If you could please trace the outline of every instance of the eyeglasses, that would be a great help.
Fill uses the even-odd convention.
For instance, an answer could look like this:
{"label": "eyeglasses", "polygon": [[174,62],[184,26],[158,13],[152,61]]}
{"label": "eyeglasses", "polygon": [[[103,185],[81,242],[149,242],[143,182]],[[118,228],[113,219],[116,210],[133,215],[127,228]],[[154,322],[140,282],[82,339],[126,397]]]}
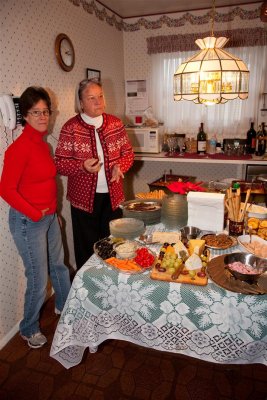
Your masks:
{"label": "eyeglasses", "polygon": [[38,117],[40,117],[42,115],[46,117],[48,117],[53,112],[47,109],[42,111],[38,110],[28,111],[27,114],[29,114],[37,118]]}

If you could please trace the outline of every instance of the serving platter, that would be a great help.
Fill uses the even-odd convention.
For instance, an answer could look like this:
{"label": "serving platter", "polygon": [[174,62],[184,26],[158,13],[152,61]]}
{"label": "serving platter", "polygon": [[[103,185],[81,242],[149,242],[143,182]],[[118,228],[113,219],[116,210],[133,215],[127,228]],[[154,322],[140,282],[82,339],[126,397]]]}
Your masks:
{"label": "serving platter", "polygon": [[[216,250],[224,250],[232,247],[237,245],[238,243],[237,238],[224,234],[209,234],[211,233],[201,236],[201,239],[205,240],[205,246],[208,248]],[[223,240],[223,237],[225,237],[225,240]],[[218,242],[218,245],[216,245],[216,242]]]}
{"label": "serving platter", "polygon": [[[264,257],[263,254],[258,253],[257,251],[253,251],[253,248],[249,246],[250,240],[252,244],[255,242],[257,242],[261,244],[267,249],[267,241],[263,239],[256,235],[247,235],[242,235],[237,238],[238,242],[242,249],[243,250],[250,253],[267,260],[267,257]],[[267,252],[265,249],[265,253],[267,254]],[[248,244],[248,247],[245,245]]]}
{"label": "serving platter", "polygon": [[263,294],[267,294],[267,272],[260,276],[258,283],[250,284],[244,281],[239,280],[234,278],[230,272],[225,268],[224,259],[225,255],[221,255],[212,259],[207,265],[207,271],[209,278],[219,286],[230,291],[239,293],[244,294],[254,295]]}
{"label": "serving platter", "polygon": [[161,202],[160,202],[157,200],[147,200],[144,199],[140,200],[131,200],[124,203],[123,204],[123,208],[129,211],[142,212],[153,212],[157,210],[161,209]]}
{"label": "serving platter", "polygon": [[160,200],[154,200],[150,199],[148,200],[144,199],[140,200],[134,199],[136,200],[130,200],[125,202],[120,205],[120,208],[122,208],[124,217],[133,217],[141,220],[147,225],[155,224],[160,222],[161,217],[161,213],[162,203]]}
{"label": "serving platter", "polygon": [[[118,272],[126,274],[142,274],[152,269],[156,259],[155,253],[139,242],[134,240],[130,240],[136,245],[136,249],[146,248],[149,253],[154,257],[154,262],[148,267],[143,267],[136,262],[131,258],[124,260],[120,259],[117,255],[114,249],[115,244],[122,244],[128,240],[122,239],[118,239],[110,237],[106,238],[102,239],[94,244],[94,252],[96,256],[100,259],[103,264],[114,269]],[[101,246],[106,244],[110,249],[110,253],[107,251],[106,253],[101,250]]]}

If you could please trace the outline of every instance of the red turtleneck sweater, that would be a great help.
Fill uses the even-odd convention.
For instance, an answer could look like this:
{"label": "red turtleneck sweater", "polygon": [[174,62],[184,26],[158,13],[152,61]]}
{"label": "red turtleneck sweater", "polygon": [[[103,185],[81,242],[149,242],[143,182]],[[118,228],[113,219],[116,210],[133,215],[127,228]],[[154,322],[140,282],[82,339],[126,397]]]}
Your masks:
{"label": "red turtleneck sweater", "polygon": [[27,123],[22,133],[14,143],[6,150],[1,181],[1,196],[10,206],[36,222],[42,218],[42,210],[49,208],[46,214],[53,214],[56,210],[57,201],[56,168],[53,160],[50,154],[49,145],[42,139],[48,132],[39,132],[29,125]]}

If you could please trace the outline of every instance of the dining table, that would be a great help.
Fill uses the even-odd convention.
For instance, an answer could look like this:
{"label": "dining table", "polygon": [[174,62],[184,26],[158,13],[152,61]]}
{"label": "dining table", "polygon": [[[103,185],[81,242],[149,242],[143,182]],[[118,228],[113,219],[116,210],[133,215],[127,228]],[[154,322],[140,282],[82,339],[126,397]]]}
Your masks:
{"label": "dining table", "polygon": [[[107,340],[122,340],[153,349],[189,356],[214,363],[227,364],[250,364],[259,363],[267,365],[267,294],[244,294],[223,288],[209,278],[207,286],[199,286],[151,279],[149,270],[134,274],[127,274],[109,265],[94,254],[75,275],[66,303],[57,325],[49,355],[68,369],[80,363],[87,348],[92,353],[97,351],[99,345]],[[242,251],[238,243],[226,250],[211,249],[210,255],[212,259],[223,254]],[[161,223],[153,226],[147,226],[148,233],[167,230]],[[158,252],[158,244],[150,245],[151,251]]]}

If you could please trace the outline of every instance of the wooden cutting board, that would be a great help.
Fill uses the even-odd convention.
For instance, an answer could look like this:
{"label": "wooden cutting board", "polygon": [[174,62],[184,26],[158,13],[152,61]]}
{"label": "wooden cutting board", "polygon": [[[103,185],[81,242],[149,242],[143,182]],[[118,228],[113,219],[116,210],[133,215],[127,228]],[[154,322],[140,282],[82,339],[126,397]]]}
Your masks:
{"label": "wooden cutting board", "polygon": [[[158,280],[166,281],[169,282],[173,282],[189,284],[201,286],[203,286],[207,285],[208,281],[208,276],[202,277],[198,277],[197,274],[194,278],[196,279],[192,279],[189,274],[186,275],[180,274],[178,278],[175,280],[172,279],[170,274],[166,271],[167,272],[159,272],[154,266],[150,274],[151,279]],[[197,273],[201,270],[196,270]]]}

